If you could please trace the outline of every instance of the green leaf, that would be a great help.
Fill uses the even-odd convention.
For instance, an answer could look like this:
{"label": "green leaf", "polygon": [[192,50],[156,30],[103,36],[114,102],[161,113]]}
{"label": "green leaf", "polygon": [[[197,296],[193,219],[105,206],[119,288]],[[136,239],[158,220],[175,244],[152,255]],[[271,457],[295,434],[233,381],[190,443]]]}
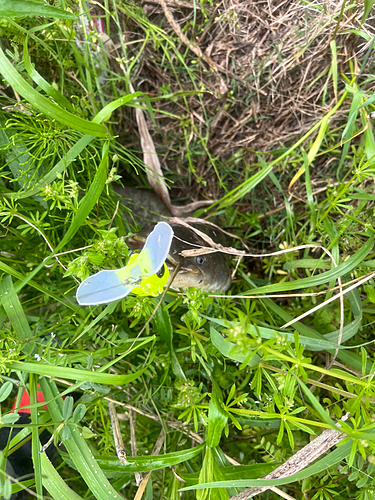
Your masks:
{"label": "green leaf", "polygon": [[312,405],[319,414],[323,420],[335,430],[339,430],[339,429],[335,424],[335,423],[329,416],[329,415],[324,409],[318,400],[314,395],[303,382],[299,378],[298,383],[300,387],[301,387],[303,391],[308,397],[309,398]]}
{"label": "green leaf", "polygon": [[145,101],[149,103],[149,99],[146,95],[141,92],[135,92],[126,95],[108,104],[97,114],[93,120],[94,123],[100,123],[104,120],[114,111],[118,108],[128,103],[138,97],[142,97]]}
{"label": "green leaf", "polygon": [[300,268],[304,268],[316,270],[317,269],[322,269],[326,270],[331,269],[331,263],[327,261],[324,261],[320,259],[300,259],[302,260],[290,261],[292,262],[287,262],[283,265],[283,269],[286,270],[292,270]]}
{"label": "green leaf", "polygon": [[328,116],[326,116],[322,119],[321,123],[318,134],[317,134],[316,138],[309,151],[307,156],[308,160],[309,165],[310,164],[314,161],[317,154],[321,146],[322,142],[326,136],[326,132],[329,124],[329,120]]}
{"label": "green leaf", "polygon": [[[105,473],[107,478],[113,478],[122,477],[125,473],[133,474],[137,472],[141,473],[171,467],[192,459],[199,455],[205,449],[205,444],[201,444],[201,445],[176,452],[175,452],[152,456],[152,455],[132,457],[127,457],[127,463],[120,462],[117,457],[111,456],[103,456],[99,455],[94,457],[100,467]],[[70,466],[72,462],[66,454],[62,453],[61,455]]]}
{"label": "green leaf", "polygon": [[75,409],[73,415],[73,419],[72,417],[73,422],[77,424],[78,423],[82,420],[86,412],[86,407],[83,403],[79,403]]}
{"label": "green leaf", "polygon": [[335,97],[335,101],[337,102],[337,93],[338,95],[337,86],[338,81],[337,83],[338,78],[337,71],[338,64],[337,63],[337,48],[335,39],[330,40],[330,45],[332,57],[332,61],[331,65],[332,73],[333,88]]}
{"label": "green leaf", "polygon": [[3,415],[1,418],[2,423],[7,424],[13,424],[17,422],[19,418],[19,414],[15,413],[8,413],[10,414]]}
{"label": "green leaf", "polygon": [[[213,472],[214,464],[214,460],[212,450],[207,446],[201,469],[199,475],[198,482],[199,484],[203,483],[207,483],[208,481],[213,480],[214,473]],[[205,489],[198,491],[196,496],[197,500],[204,500],[208,499],[209,495],[209,491],[205,487]]]}
{"label": "green leaf", "polygon": [[363,24],[366,20],[371,11],[372,8],[374,4],[374,0],[364,0],[364,5],[365,7],[363,15],[361,20],[361,24]]}
{"label": "green leaf", "polygon": [[82,498],[70,488],[67,484],[61,477],[51,463],[45,452],[41,454],[42,477],[43,485],[51,496],[55,499],[62,500],[82,500]]}
{"label": "green leaf", "polygon": [[70,19],[74,20],[77,19],[77,15],[67,11],[50,6],[49,4],[43,1],[31,0],[0,0],[0,17],[17,17],[17,18],[25,16],[44,16],[59,19]]}
{"label": "green leaf", "polygon": [[1,402],[5,401],[12,391],[13,385],[11,382],[7,381],[8,382],[3,383],[0,388],[0,402]]}
{"label": "green leaf", "polygon": [[[269,464],[263,463],[246,465],[233,466],[229,466],[220,468],[220,472],[222,476],[224,481],[235,481],[241,479],[253,479],[260,478],[267,475],[280,465],[276,463]],[[199,477],[199,472],[191,473],[189,474],[180,472],[179,474],[189,485],[197,482]]]}
{"label": "green leaf", "polygon": [[[22,171],[22,166],[26,165],[31,161],[31,157],[23,141],[17,141],[14,145],[13,138],[14,130],[6,128],[6,118],[3,112],[0,111],[0,153],[10,169],[14,178],[18,178]],[[9,193],[4,193],[5,195]]]}
{"label": "green leaf", "polygon": [[214,208],[218,211],[222,210],[227,207],[231,206],[246,195],[268,176],[272,170],[272,167],[268,166],[264,166],[261,170],[238,186],[210,207],[210,211]]}
{"label": "green leaf", "polygon": [[347,33],[352,33],[356,35],[361,37],[368,42],[371,40],[371,36],[367,33],[364,32],[364,31],[352,29],[346,30]]}
{"label": "green leaf", "polygon": [[63,404],[62,413],[64,421],[68,421],[70,418],[71,417],[74,403],[74,400],[72,396],[67,396],[64,400]]}
{"label": "green leaf", "polygon": [[218,385],[214,379],[213,381],[213,388],[211,398],[209,405],[208,416],[208,424],[207,437],[206,442],[207,446],[213,448],[218,446],[220,441],[222,432],[227,422],[227,415],[223,408],[223,403],[221,391]]}
{"label": "green leaf", "polygon": [[3,484],[2,496],[5,500],[9,500],[11,498],[12,490],[12,484],[10,480],[10,478],[6,477]]}
{"label": "green leaf", "polygon": [[[54,299],[58,303],[64,303],[65,306],[75,311],[79,309],[79,305],[74,305],[67,300],[62,299],[62,297],[41,286],[33,280],[29,280],[28,284],[43,294]],[[26,276],[4,263],[0,261],[0,270],[20,280],[21,282],[26,279]],[[7,295],[1,296],[1,291],[0,293],[0,305],[2,305],[2,301],[11,298]]]}
{"label": "green leaf", "polygon": [[354,127],[356,118],[358,113],[359,106],[363,96],[364,95],[362,91],[359,91],[354,94],[353,98],[349,112],[348,120],[344,130],[342,134],[342,141],[347,141],[343,146],[340,161],[338,168],[338,172],[340,172],[341,168],[346,160],[349,149],[351,142],[351,138],[353,134]]}
{"label": "green leaf", "polygon": [[34,106],[40,111],[68,127],[86,134],[97,137],[108,137],[108,133],[107,129],[104,125],[83,119],[67,111],[51,101],[51,100],[43,96],[36,90],[28,84],[9,61],[0,47],[0,72],[4,78],[13,88],[17,92],[28,102]]}
{"label": "green leaf", "polygon": [[38,377],[34,374],[30,374],[29,379],[29,383],[30,391],[29,389],[30,399],[30,412],[32,427],[31,431],[32,437],[31,449],[32,453],[32,460],[34,468],[35,478],[36,491],[39,496],[42,496],[43,490],[42,483],[41,464],[40,453],[41,445],[39,440],[38,423],[37,395],[38,381]]}
{"label": "green leaf", "polygon": [[[223,356],[234,360],[235,361],[242,363],[246,360],[247,356],[244,354],[231,354],[231,352],[234,348],[235,344],[224,339],[220,333],[212,326],[210,326],[210,334],[211,340],[213,344],[219,351]],[[247,364],[250,366],[255,366],[260,363],[261,359],[259,355],[255,354],[250,360]],[[219,323],[220,325],[224,326],[224,323],[220,320],[216,320],[207,316],[203,316],[213,322]]]}
{"label": "green leaf", "polygon": [[57,104],[68,109],[70,112],[74,113],[74,109],[71,103],[59,92],[42,77],[34,67],[31,63],[28,53],[28,37],[26,37],[24,41],[23,48],[24,50],[23,59],[25,66],[25,68],[29,75],[36,84],[45,91],[48,96],[52,97]]}

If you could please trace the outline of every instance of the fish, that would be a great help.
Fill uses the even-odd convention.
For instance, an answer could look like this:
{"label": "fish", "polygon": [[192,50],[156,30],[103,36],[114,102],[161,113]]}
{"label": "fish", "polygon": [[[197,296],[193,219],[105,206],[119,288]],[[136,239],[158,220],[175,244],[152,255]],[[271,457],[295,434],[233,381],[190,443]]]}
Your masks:
{"label": "fish", "polygon": [[[179,267],[178,271],[170,287],[177,289],[179,288],[184,289],[191,287],[195,287],[207,292],[220,291],[227,291],[231,284],[231,271],[229,267],[229,257],[224,253],[218,252],[190,257],[183,257],[179,254],[184,250],[195,249],[199,246],[206,247],[209,245],[192,229],[177,223],[173,223],[169,222],[173,230],[174,235],[166,261],[171,277],[176,268]],[[151,226],[143,229],[139,232],[125,239],[127,244],[131,250],[142,248],[148,236],[155,226]],[[194,222],[191,226],[195,227],[212,238],[215,243],[225,243],[222,233],[211,226],[207,224]]]}

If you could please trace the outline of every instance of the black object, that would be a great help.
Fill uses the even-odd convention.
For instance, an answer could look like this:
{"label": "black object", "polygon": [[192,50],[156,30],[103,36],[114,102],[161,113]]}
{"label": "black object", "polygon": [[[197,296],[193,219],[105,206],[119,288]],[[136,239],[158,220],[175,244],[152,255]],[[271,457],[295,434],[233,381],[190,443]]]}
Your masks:
{"label": "black object", "polygon": [[[15,478],[19,481],[33,478],[34,474],[34,470],[31,453],[31,439],[26,442],[17,450],[7,457],[6,473],[13,478]],[[4,450],[7,445],[9,438],[10,428],[6,427],[0,428],[0,450]],[[55,460],[58,455],[58,451],[52,442],[45,451],[51,461]],[[26,490],[22,490],[11,495],[11,500],[26,500],[29,498],[29,494]],[[20,417],[16,423],[18,425],[26,425],[31,423],[30,416],[28,413],[20,413]],[[46,444],[51,437],[51,435],[46,429],[40,435],[40,441],[42,445]],[[13,428],[11,434],[11,439],[17,435],[21,428]],[[4,500],[2,496],[0,500]]]}

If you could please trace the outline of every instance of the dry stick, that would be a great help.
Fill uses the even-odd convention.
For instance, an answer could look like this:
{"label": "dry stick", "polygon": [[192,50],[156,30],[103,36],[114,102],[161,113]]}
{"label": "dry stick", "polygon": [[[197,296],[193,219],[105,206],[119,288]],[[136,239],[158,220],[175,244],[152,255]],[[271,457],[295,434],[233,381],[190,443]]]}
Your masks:
{"label": "dry stick", "polygon": [[[194,202],[181,207],[177,207],[171,203],[169,192],[164,179],[159,159],[157,155],[155,146],[151,136],[148,130],[143,110],[138,107],[135,110],[136,117],[141,143],[143,154],[143,162],[148,167],[146,171],[148,181],[153,190],[168,208],[173,215],[180,216],[192,212],[201,207],[210,205],[214,202],[205,200]],[[130,91],[134,93],[134,89],[131,83],[129,82]]]}
{"label": "dry stick", "polygon": [[[137,493],[136,494],[134,498],[134,500],[140,500],[147,485],[147,483],[151,475],[152,471],[150,471],[141,481],[138,487]],[[159,454],[165,438],[165,433],[164,429],[162,429],[159,435],[152,452],[151,455],[154,456]]]}
{"label": "dry stick", "polygon": [[[174,8],[179,7],[187,8],[200,10],[201,6],[200,5],[195,3],[191,3],[179,0],[167,0],[167,4],[171,6],[170,7]],[[142,0],[142,5],[149,4],[154,4],[159,5],[161,4],[160,0]]]}
{"label": "dry stick", "polygon": [[120,199],[119,201],[117,201],[116,207],[112,217],[109,225],[108,230],[110,230],[114,220],[117,214],[119,207],[120,203]]}
{"label": "dry stick", "polygon": [[[131,448],[132,456],[135,457],[138,455],[137,448],[137,443],[135,433],[135,420],[133,416],[133,412],[130,408],[129,413],[130,437],[131,443]],[[137,472],[134,473],[135,476],[135,480],[138,487],[139,487],[141,483],[143,478],[141,473]]]}
{"label": "dry stick", "polygon": [[293,497],[292,497],[286,493],[279,489],[275,487],[271,487],[270,490],[273,491],[283,498],[285,498],[287,500],[297,500]]}
{"label": "dry stick", "polygon": [[[324,453],[346,437],[345,434],[333,429],[327,429],[320,435],[299,451],[283,464],[262,479],[266,480],[273,479],[277,479],[287,477],[300,471],[319,457]],[[271,488],[270,486],[264,486],[262,487],[250,487],[229,499],[231,500],[246,500]],[[348,414],[341,419],[344,421],[348,419]]]}
{"label": "dry stick", "polygon": [[[70,250],[64,252],[56,253],[58,254],[53,254],[50,256],[51,258],[56,257],[60,257],[58,256],[65,255],[71,253],[82,251],[92,247],[94,245],[92,244],[86,246]],[[46,265],[45,267],[51,267],[50,265]],[[45,258],[44,260],[46,260]]]}
{"label": "dry stick", "polygon": [[204,219],[197,218],[191,217],[180,218],[176,217],[169,218],[169,222],[179,224],[184,226],[192,230],[202,237],[203,234],[205,239],[210,245],[215,244],[212,239],[207,236],[207,234],[200,232],[199,229],[189,225],[189,223],[193,223],[204,224],[209,226],[232,238],[240,240],[243,246],[247,249],[249,248],[244,241],[238,236],[232,233],[226,231],[220,227],[213,223]]}
{"label": "dry stick", "polygon": [[[246,257],[258,258],[269,257],[303,249],[310,248],[316,249],[320,249],[326,252],[326,248],[318,244],[310,244],[302,245],[269,253],[255,254],[250,253],[230,247],[224,247],[221,245],[216,243],[210,238],[206,235],[204,235],[204,240],[210,239],[210,245],[212,241],[212,247],[203,247],[197,244],[189,243],[189,245],[197,247],[196,249],[190,250],[184,250],[179,254],[183,257],[189,257],[219,252],[225,253],[230,255]],[[199,232],[198,234],[203,235],[204,233]]]}
{"label": "dry stick", "polygon": [[109,413],[111,422],[115,445],[115,448],[118,459],[123,463],[128,463],[127,461],[126,454],[122,437],[119,425],[119,423],[114,402],[108,400]]}

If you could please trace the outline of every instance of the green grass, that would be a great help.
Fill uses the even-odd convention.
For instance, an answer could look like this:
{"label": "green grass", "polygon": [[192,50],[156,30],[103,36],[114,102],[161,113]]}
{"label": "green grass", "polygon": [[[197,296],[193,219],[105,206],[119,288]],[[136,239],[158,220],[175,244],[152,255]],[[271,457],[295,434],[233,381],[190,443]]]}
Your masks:
{"label": "green grass", "polygon": [[[347,40],[341,30],[344,16],[355,8],[344,3],[333,19],[335,36],[324,48],[329,61],[305,88],[320,90],[319,111],[297,137],[264,150],[251,150],[236,136],[231,150],[220,148],[224,131],[214,121],[221,108],[228,114],[228,131],[257,94],[241,82],[234,58],[226,83],[230,92],[223,98],[208,66],[185,46],[158,11],[147,18],[140,5],[117,0],[105,2],[104,25],[116,45],[116,51],[91,28],[77,44],[75,2],[55,2],[55,9],[41,2],[17,0],[17,13],[1,8],[0,207],[0,307],[1,426],[18,426],[10,405],[26,388],[30,395],[31,423],[23,428],[18,439],[32,439],[32,455],[36,476],[24,484],[37,495],[59,499],[136,497],[135,474],[153,471],[144,492],[145,499],[181,498],[202,500],[231,498],[286,461],[325,429],[336,429],[335,423],[348,413],[348,420],[340,425],[345,440],[290,479],[280,478],[264,484],[278,487],[295,499],[372,499],[375,494],[373,407],[375,400],[373,338],[375,316],[374,197],[373,190],[375,142],[367,114],[373,110],[373,43],[343,66],[339,61]],[[129,255],[122,237],[138,228],[124,216],[130,210],[120,205],[112,187],[113,181],[147,187],[133,111],[137,105],[148,111],[150,128],[175,198],[189,202],[189,194],[217,199],[211,209],[196,212],[244,239],[253,253],[267,256],[242,260],[230,292],[217,297],[193,288],[181,294],[170,290],[151,322],[147,323],[159,299],[132,295],[108,306],[79,307],[74,296],[80,281],[100,269],[122,267]],[[233,17],[213,19],[212,5],[204,1],[186,22],[186,36],[194,41],[220,21],[235,25]],[[106,399],[116,400],[129,464],[116,459]],[[53,464],[41,450],[37,429],[47,427],[66,449]],[[2,495],[9,499],[12,483],[5,471],[6,457],[18,440],[12,439],[0,461]],[[269,66],[260,63],[245,83],[261,87],[269,78]],[[353,36],[369,41],[364,24],[373,2],[367,2],[364,17],[351,27]],[[300,57],[321,41],[325,26],[311,38],[301,38]],[[131,457],[129,411],[133,410],[139,457]],[[166,434],[158,456],[150,455],[162,429]],[[37,390],[43,390],[48,412],[37,401]],[[271,489],[262,498],[280,498]],[[339,301],[339,287],[350,288]],[[266,110],[257,120],[269,120]]]}

